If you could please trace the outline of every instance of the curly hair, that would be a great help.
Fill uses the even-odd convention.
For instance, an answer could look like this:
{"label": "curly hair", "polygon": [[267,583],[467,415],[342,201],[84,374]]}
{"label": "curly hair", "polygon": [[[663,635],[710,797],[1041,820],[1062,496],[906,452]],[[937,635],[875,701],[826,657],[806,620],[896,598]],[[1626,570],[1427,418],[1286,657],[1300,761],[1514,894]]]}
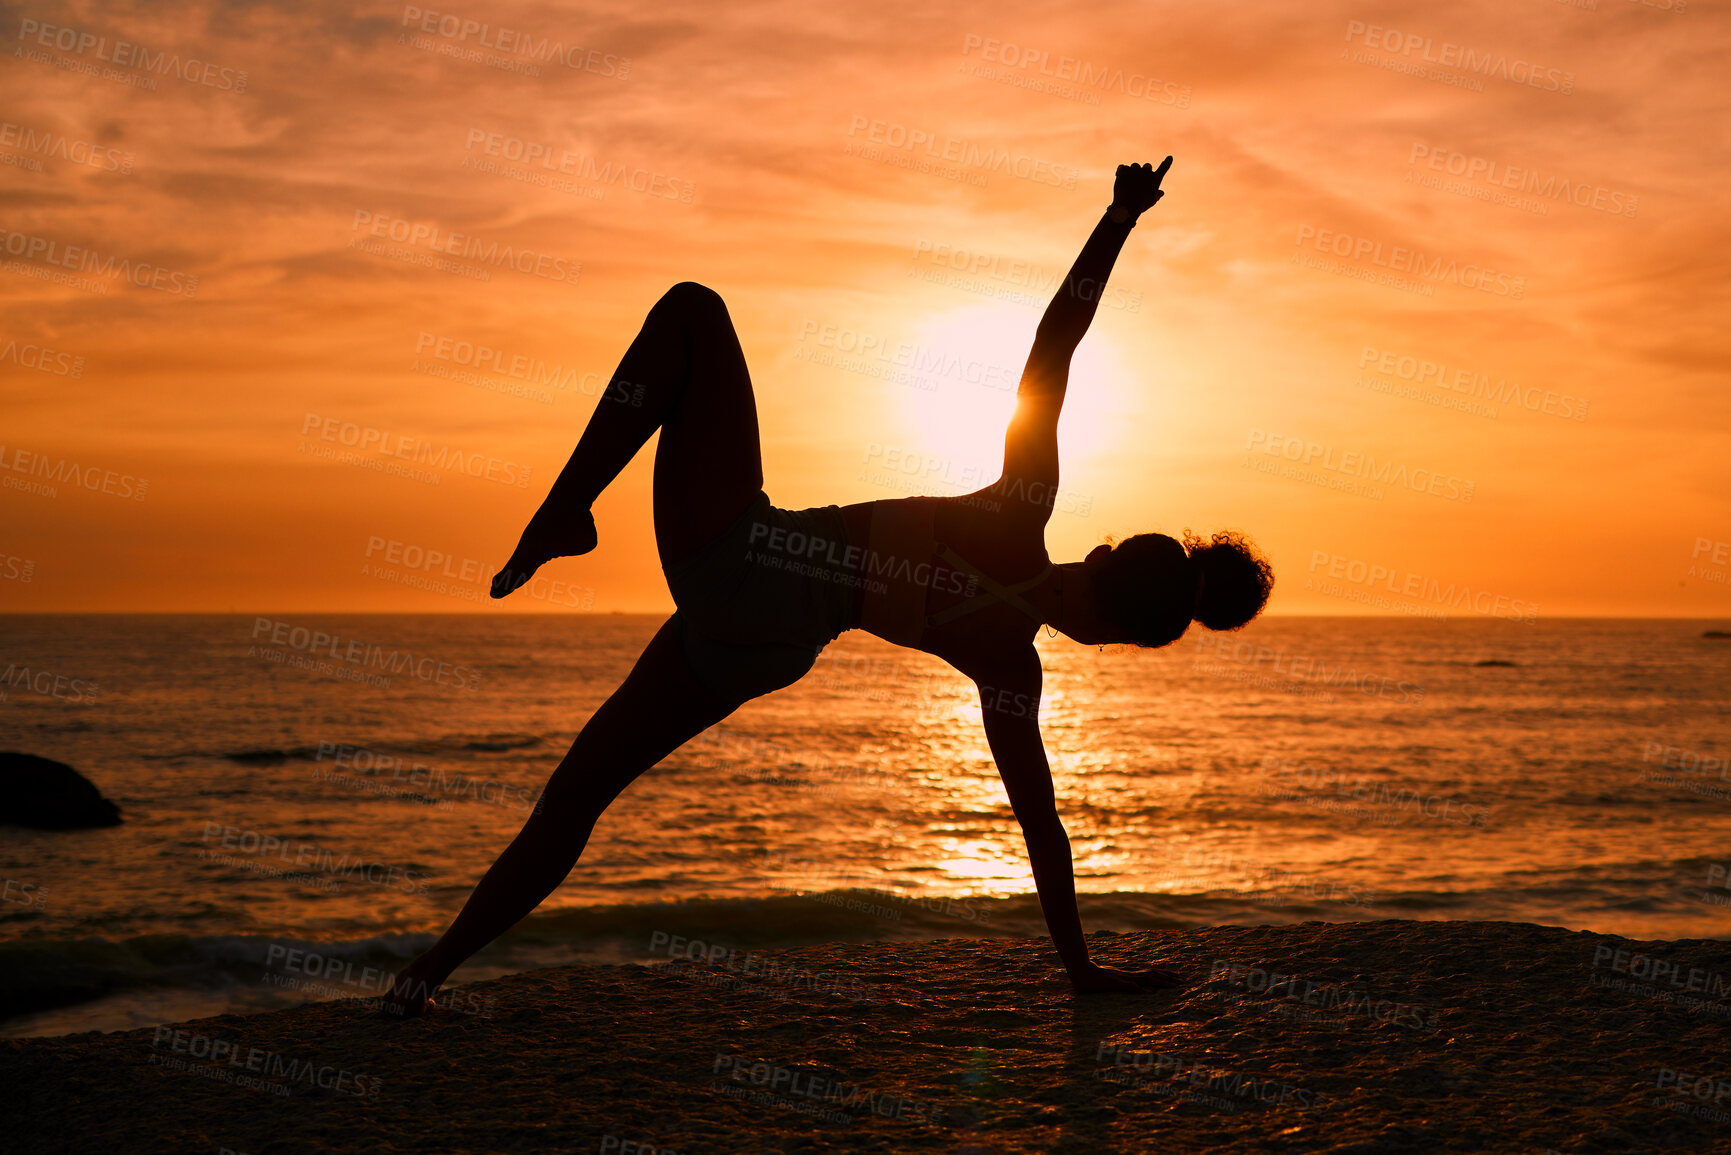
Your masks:
{"label": "curly hair", "polygon": [[1186,531],[1183,540],[1192,565],[1199,567],[1204,582],[1192,617],[1210,630],[1223,631],[1239,629],[1255,618],[1267,604],[1274,582],[1272,566],[1247,537],[1234,531],[1218,531],[1205,540]]}
{"label": "curly hair", "polygon": [[1212,631],[1238,629],[1258,615],[1267,603],[1275,578],[1270,564],[1242,534],[1222,530],[1205,539],[1186,531],[1182,542],[1158,533],[1139,534],[1116,544],[1095,570],[1091,583],[1101,616],[1124,633],[1127,640],[1145,647],[1161,647],[1180,639],[1193,619]]}

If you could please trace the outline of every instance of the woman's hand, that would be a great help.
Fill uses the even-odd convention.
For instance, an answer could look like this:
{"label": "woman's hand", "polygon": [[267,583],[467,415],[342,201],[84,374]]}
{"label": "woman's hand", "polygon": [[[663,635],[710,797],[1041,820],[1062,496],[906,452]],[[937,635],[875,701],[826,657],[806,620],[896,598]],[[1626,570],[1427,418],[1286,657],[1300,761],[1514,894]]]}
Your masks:
{"label": "woman's hand", "polygon": [[406,970],[395,978],[392,988],[379,998],[377,1008],[382,1015],[395,1018],[414,1018],[436,1010],[437,1006],[432,994],[434,987]]}
{"label": "woman's hand", "polygon": [[1157,169],[1147,163],[1118,166],[1116,175],[1113,204],[1136,216],[1152,207],[1164,194],[1159,185],[1172,163],[1172,157],[1168,156]]}
{"label": "woman's hand", "polygon": [[1119,992],[1136,992],[1177,987],[1183,984],[1175,972],[1158,968],[1130,971],[1089,963],[1085,970],[1071,973],[1070,977],[1074,990],[1080,994]]}

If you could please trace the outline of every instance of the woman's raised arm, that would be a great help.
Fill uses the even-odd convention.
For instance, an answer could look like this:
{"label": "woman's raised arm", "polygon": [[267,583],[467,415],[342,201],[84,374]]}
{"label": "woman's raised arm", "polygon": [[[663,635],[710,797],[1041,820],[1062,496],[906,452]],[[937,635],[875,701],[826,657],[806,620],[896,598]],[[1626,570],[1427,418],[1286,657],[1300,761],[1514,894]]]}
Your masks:
{"label": "woman's raised arm", "polygon": [[1108,277],[1137,217],[1164,196],[1159,184],[1173,161],[1169,155],[1156,169],[1146,164],[1120,166],[1117,171],[1113,204],[1101,218],[1041,319],[1017,392],[1017,406],[1006,435],[1003,475],[999,484],[1019,482],[1042,493],[1055,492],[1058,480],[1056,428],[1068,381],[1070,359],[1092,321]]}
{"label": "woman's raised arm", "polygon": [[1069,359],[1090,325],[1113,266],[1138,216],[1156,203],[1164,195],[1159,185],[1173,161],[1169,155],[1156,169],[1146,164],[1118,166],[1113,202],[1094,229],[1041,319],[1023,381],[1023,389],[1040,384],[1049,374],[1038,371],[1056,367],[1067,369]]}

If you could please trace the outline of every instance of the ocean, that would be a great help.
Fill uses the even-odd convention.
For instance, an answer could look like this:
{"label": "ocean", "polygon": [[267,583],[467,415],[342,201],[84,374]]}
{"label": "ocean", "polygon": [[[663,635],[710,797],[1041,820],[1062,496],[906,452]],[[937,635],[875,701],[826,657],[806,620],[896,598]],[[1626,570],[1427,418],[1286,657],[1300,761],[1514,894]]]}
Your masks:
{"label": "ocean", "polygon": [[[1645,938],[1722,937],[1731,931],[1731,638],[1713,636],[1725,622],[1362,618],[1267,618],[1234,635],[1194,630],[1165,650],[1099,649],[1041,637],[1046,680],[1043,727],[1089,930],[1393,918],[1515,920]],[[0,827],[0,1033],[18,1036],[110,1030],[371,993],[440,931],[520,824],[580,725],[623,677],[661,619],[634,615],[9,615],[0,618],[0,746],[73,764],[124,810],[122,826],[66,833]],[[455,976],[454,983],[573,961],[639,961],[824,941],[1044,933],[1022,842],[985,745],[974,688],[940,661],[851,632],[832,645],[801,684],[754,702],[644,776],[603,817],[582,861],[544,907]]]}

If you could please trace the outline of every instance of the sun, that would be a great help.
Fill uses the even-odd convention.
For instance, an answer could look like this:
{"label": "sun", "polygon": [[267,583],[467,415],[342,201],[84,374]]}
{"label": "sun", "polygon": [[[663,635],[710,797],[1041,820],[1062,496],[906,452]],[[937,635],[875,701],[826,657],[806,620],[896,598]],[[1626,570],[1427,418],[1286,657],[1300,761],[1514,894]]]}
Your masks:
{"label": "sun", "polygon": [[[913,452],[944,465],[932,475],[943,478],[978,478],[978,486],[995,481],[1001,468],[1004,436],[1014,409],[1016,390],[1038,318],[1022,310],[978,305],[925,319],[917,328],[913,347],[904,358],[907,376],[900,391],[902,416]],[[1067,467],[1110,447],[1125,379],[1121,361],[1109,338],[1096,332],[1085,338],[1074,356],[1059,431],[1060,452]]]}

